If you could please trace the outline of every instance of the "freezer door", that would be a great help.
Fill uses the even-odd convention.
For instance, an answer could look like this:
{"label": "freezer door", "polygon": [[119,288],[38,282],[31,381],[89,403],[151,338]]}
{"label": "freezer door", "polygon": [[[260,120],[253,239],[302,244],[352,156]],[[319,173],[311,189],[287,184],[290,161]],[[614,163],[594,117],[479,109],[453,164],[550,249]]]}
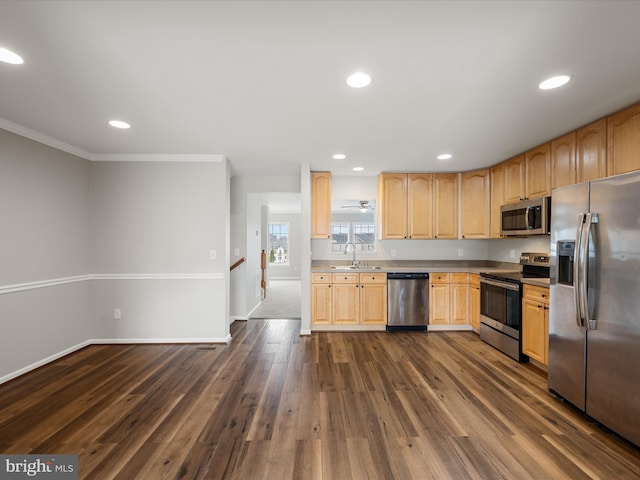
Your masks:
{"label": "freezer door", "polygon": [[589,267],[596,275],[589,293],[593,310],[591,326],[587,335],[587,386],[586,413],[634,443],[640,446],[640,229],[640,173],[630,173],[591,183],[591,210],[598,214],[598,223],[593,225],[594,234],[591,249],[593,256]]}
{"label": "freezer door", "polygon": [[577,281],[573,274],[577,259],[572,257],[579,247],[579,232],[582,227],[580,223],[589,209],[589,183],[583,183],[553,190],[551,205],[551,228],[550,251],[551,260],[550,281],[549,355],[548,374],[549,388],[583,411],[585,407],[585,364],[586,360],[585,345],[585,328],[579,325],[576,303]]}

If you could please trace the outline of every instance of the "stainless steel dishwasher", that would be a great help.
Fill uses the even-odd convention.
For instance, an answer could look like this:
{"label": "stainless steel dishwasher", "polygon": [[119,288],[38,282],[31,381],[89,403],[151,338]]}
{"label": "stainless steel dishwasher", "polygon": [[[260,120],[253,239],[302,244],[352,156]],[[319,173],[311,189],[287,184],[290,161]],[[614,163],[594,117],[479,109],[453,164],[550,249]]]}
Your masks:
{"label": "stainless steel dishwasher", "polygon": [[411,330],[426,331],[429,317],[429,273],[389,272],[387,276],[388,283],[387,314],[387,331],[402,330]]}

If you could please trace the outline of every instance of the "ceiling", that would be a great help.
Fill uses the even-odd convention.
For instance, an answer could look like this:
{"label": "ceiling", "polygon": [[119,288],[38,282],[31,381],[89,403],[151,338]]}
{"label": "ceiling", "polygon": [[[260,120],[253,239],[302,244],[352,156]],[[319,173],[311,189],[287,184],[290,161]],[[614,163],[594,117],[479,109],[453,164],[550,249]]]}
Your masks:
{"label": "ceiling", "polygon": [[[592,1],[441,2],[433,1],[257,1],[126,1],[5,1],[0,2],[0,45],[19,53],[26,62],[19,66],[0,63],[0,118],[88,153],[88,157],[128,154],[223,154],[229,158],[235,174],[298,174],[301,163],[339,175],[353,175],[352,166],[365,167],[361,175],[376,175],[381,171],[460,171],[489,166],[640,100],[640,2]],[[573,81],[557,90],[539,91],[537,84],[548,76],[568,72]],[[354,90],[345,84],[346,76],[361,69],[371,74],[371,86]],[[130,122],[130,130],[118,130],[106,125],[111,118]],[[438,162],[436,155],[450,151],[452,160]],[[338,151],[348,158],[338,161],[331,158]]]}

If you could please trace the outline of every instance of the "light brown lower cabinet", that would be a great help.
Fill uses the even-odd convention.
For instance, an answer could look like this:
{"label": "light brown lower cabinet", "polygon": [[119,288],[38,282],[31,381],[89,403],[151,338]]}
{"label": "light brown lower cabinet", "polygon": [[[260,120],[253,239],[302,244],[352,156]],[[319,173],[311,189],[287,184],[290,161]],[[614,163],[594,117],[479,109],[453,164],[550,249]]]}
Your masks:
{"label": "light brown lower cabinet", "polygon": [[311,296],[312,318],[312,322],[316,324],[332,324],[332,299],[331,274],[321,273],[312,273]]}
{"label": "light brown lower cabinet", "polygon": [[429,279],[430,289],[429,300],[430,304],[429,309],[429,325],[469,325],[469,273],[432,273]]}
{"label": "light brown lower cabinet", "polygon": [[530,285],[525,284],[523,289],[522,312],[522,352],[531,358],[545,365],[548,365],[548,333],[549,311],[549,288]]}
{"label": "light brown lower cabinet", "polygon": [[470,299],[469,303],[470,321],[471,326],[478,331],[480,328],[480,303],[481,299],[480,294],[480,276],[477,274],[470,274],[469,283],[469,295]]}
{"label": "light brown lower cabinet", "polygon": [[366,325],[387,325],[387,284],[386,273],[348,273],[313,273],[311,289],[312,293],[312,326],[329,325],[343,326]]}

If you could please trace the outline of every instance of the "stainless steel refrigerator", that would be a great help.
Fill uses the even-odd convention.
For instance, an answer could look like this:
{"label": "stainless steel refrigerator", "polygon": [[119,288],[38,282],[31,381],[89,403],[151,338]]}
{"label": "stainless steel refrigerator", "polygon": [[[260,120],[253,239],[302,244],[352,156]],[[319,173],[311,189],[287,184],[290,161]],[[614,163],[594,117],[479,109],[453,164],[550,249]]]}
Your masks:
{"label": "stainless steel refrigerator", "polygon": [[601,423],[637,445],[640,445],[640,171],[557,189],[552,192],[549,346],[548,380],[550,389]]}

